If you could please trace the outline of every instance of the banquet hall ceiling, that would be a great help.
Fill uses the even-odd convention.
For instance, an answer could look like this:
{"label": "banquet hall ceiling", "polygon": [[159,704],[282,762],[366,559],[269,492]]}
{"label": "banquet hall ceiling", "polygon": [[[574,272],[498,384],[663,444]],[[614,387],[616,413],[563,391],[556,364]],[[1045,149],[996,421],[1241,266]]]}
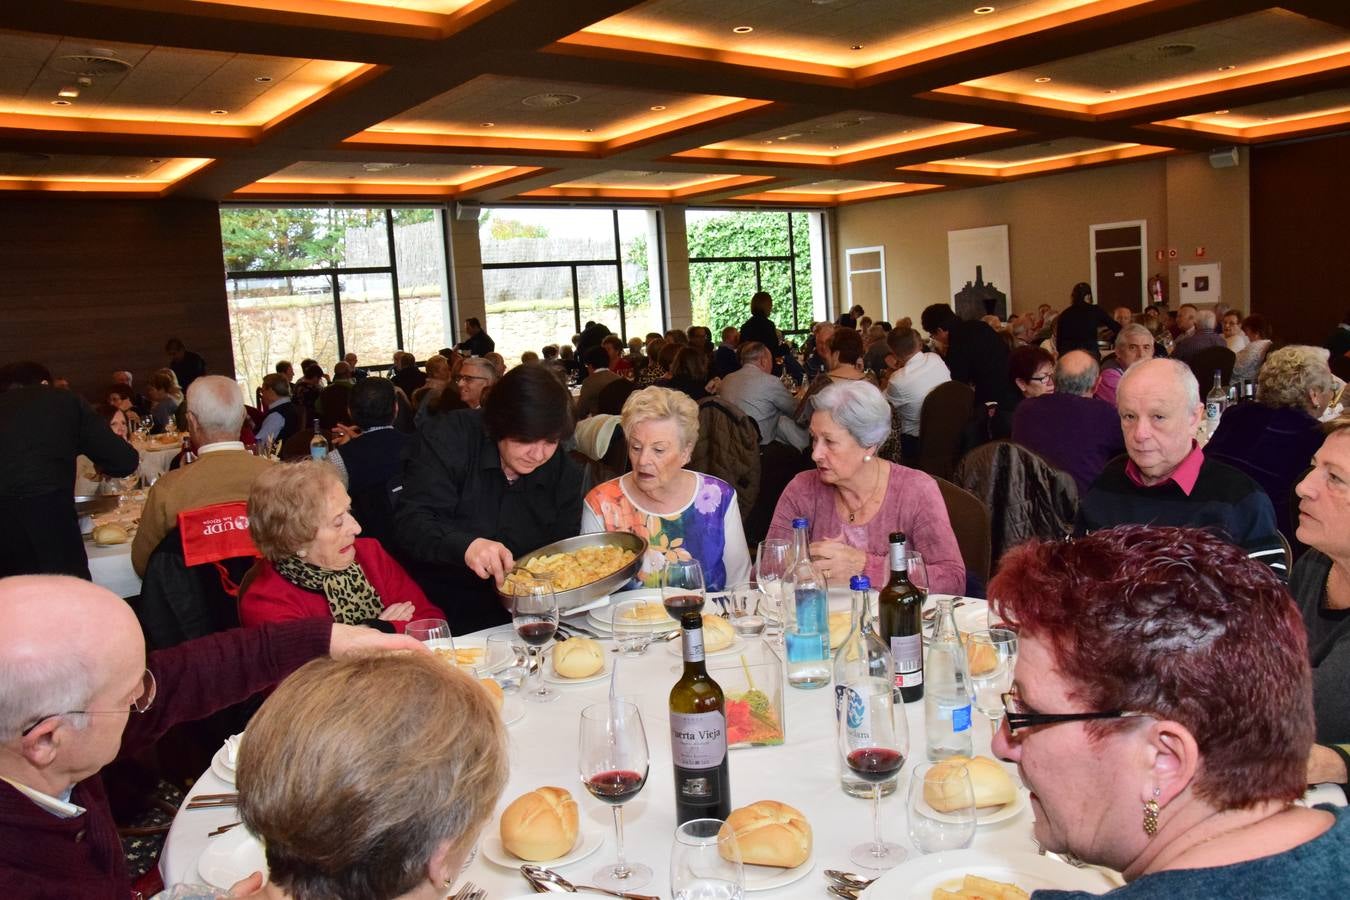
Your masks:
{"label": "banquet hall ceiling", "polygon": [[44,0],[10,4],[0,15],[0,190],[106,196],[197,197],[221,200],[678,202],[694,205],[826,205],[999,182],[1075,168],[1342,131],[1350,127],[1350,2],[1332,0],[989,0],[273,0]]}

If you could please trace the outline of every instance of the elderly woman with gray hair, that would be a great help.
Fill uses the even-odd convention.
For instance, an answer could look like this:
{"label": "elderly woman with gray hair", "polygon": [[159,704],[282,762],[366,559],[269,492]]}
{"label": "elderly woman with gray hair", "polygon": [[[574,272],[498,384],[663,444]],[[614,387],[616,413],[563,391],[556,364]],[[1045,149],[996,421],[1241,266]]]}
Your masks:
{"label": "elderly woman with gray hair", "polygon": [[798,474],[779,498],[767,537],[790,538],[794,518],[809,518],[811,525],[811,554],[824,575],[836,584],[845,584],[853,574],[867,574],[875,585],[885,582],[888,574],[888,540],[890,532],[904,531],[910,549],[921,553],[926,563],[930,590],[941,593],[961,593],[965,587],[965,569],[938,486],[930,475],[892,463],[877,455],[877,447],[887,438],[891,427],[890,406],[879,390],[865,380],[833,383],[815,396],[809,428],[815,469]]}
{"label": "elderly woman with gray hair", "polygon": [[1205,448],[1205,454],[1234,466],[1258,482],[1273,502],[1279,531],[1292,540],[1298,523],[1291,519],[1291,498],[1294,485],[1311,464],[1312,458],[1321,446],[1324,437],[1320,421],[1336,391],[1326,349],[1293,345],[1269,353],[1257,376],[1257,402],[1237,404],[1224,412],[1220,424]]}

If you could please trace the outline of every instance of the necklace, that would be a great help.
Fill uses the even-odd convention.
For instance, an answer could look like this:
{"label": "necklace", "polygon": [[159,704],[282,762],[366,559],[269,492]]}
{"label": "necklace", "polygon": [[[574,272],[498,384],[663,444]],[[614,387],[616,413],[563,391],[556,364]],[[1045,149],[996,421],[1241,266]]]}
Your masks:
{"label": "necklace", "polygon": [[844,506],[847,515],[847,519],[850,524],[854,523],[856,518],[872,501],[875,497],[882,480],[882,471],[877,467],[873,467],[877,473],[872,490],[864,500],[863,503],[854,508],[850,509],[844,501],[842,492],[839,493],[840,501]]}

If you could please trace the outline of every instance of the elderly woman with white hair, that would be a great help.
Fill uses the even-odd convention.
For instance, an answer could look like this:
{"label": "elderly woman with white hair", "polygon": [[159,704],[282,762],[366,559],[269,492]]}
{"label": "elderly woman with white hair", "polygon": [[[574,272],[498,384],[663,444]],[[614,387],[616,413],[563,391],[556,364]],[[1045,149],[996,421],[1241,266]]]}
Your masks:
{"label": "elderly woman with white hair", "polygon": [[706,589],[716,591],[749,579],[750,559],[734,487],[716,477],[686,469],[698,437],[698,405],[684,393],[661,387],[649,387],[630,394],[622,409],[621,426],[629,446],[630,472],[592,488],[583,502],[581,532],[624,531],[644,537],[650,546],[632,586],[658,587],[660,572],[668,561],[695,559],[703,566]]}
{"label": "elderly woman with white hair", "polygon": [[806,517],[811,523],[811,554],[824,575],[834,583],[843,585],[852,575],[867,574],[875,585],[883,583],[888,575],[888,535],[896,530],[906,533],[908,548],[921,554],[926,564],[930,590],[940,593],[962,593],[965,587],[965,567],[936,481],[927,474],[892,463],[877,455],[877,447],[887,438],[891,425],[890,405],[878,389],[865,381],[837,382],[816,394],[809,428],[816,468],[796,475],[778,501],[767,537],[789,538],[793,519]]}

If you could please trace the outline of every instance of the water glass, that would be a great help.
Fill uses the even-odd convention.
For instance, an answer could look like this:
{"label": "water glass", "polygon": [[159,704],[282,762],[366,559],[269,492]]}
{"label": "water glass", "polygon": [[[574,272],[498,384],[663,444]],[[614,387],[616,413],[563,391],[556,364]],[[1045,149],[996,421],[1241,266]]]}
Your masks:
{"label": "water glass", "polygon": [[513,633],[501,632],[487,636],[483,670],[499,684],[505,694],[515,693],[521,688],[529,672],[528,652],[525,644],[519,641]]}
{"label": "water glass", "polygon": [[1012,689],[1018,650],[1018,637],[1016,632],[1006,628],[991,628],[969,634],[966,643],[967,663],[974,695],[973,700],[975,707],[990,720],[992,731],[996,731],[1005,712],[1001,696]]}
{"label": "water glass", "polygon": [[783,621],[782,602],[783,583],[787,572],[791,545],[790,541],[785,539],[767,539],[759,543],[757,550],[755,575],[757,584],[762,594],[761,610],[765,616],[770,635],[781,633]]}
{"label": "water glass", "polygon": [[[911,777],[908,807],[909,834],[914,844],[923,854],[970,847],[976,832],[977,818],[973,787],[966,766],[947,762],[917,766]],[[937,801],[945,810],[935,809],[929,801]]]}
{"label": "water glass", "polygon": [[746,582],[731,586],[727,593],[728,614],[731,625],[738,635],[745,637],[752,637],[761,634],[766,626],[766,619],[759,609],[762,595],[758,587],[752,583]]}
{"label": "water glass", "polygon": [[611,628],[617,651],[623,656],[634,657],[644,655],[656,633],[649,623],[624,618],[624,613],[632,608],[632,604],[612,604],[611,609]]}
{"label": "water glass", "polygon": [[405,634],[425,643],[442,640],[449,642],[451,638],[450,628],[446,620],[437,618],[411,620],[405,627]]}
{"label": "water glass", "polygon": [[694,819],[677,827],[671,854],[670,887],[673,900],[741,900],[745,892],[744,870],[740,851],[733,829],[725,828],[722,819]]}

